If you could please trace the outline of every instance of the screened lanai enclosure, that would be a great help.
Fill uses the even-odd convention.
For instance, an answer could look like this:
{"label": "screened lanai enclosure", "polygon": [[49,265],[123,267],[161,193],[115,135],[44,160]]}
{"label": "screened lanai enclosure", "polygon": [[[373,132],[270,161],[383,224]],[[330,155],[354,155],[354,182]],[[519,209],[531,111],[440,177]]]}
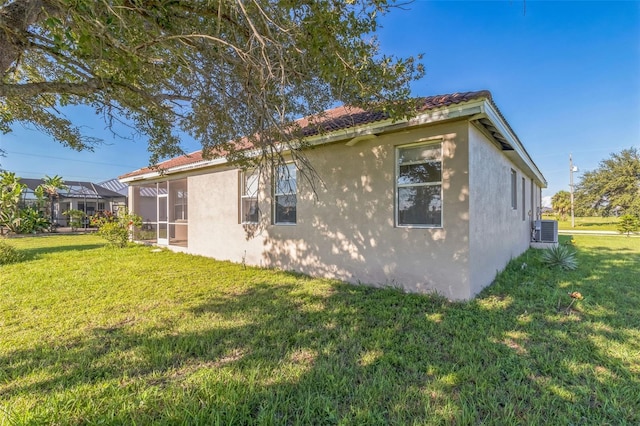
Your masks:
{"label": "screened lanai enclosure", "polygon": [[132,212],[142,217],[144,226],[136,234],[135,239],[158,244],[182,247],[187,247],[188,241],[188,197],[187,178],[148,183],[138,186],[132,186],[129,193]]}
{"label": "screened lanai enclosure", "polygon": [[[69,216],[62,214],[70,210],[81,210],[86,215],[83,221],[84,227],[89,225],[89,217],[97,213],[108,211],[115,213],[121,208],[126,207],[127,203],[127,197],[120,193],[113,191],[102,186],[91,182],[79,181],[68,181],[64,180],[65,188],[57,189],[58,195],[54,198],[53,209],[53,214],[54,224],[64,227],[69,225]],[[37,200],[35,193],[36,188],[43,183],[43,179],[32,179],[24,178],[20,181],[28,187],[23,194],[23,201],[24,205],[31,206],[35,205]]]}

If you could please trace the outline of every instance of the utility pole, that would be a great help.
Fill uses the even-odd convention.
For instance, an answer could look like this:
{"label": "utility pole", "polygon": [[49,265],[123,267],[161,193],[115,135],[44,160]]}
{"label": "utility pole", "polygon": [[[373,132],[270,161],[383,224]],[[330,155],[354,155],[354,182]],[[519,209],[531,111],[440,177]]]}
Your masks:
{"label": "utility pole", "polygon": [[572,155],[570,153],[569,157],[570,175],[570,198],[571,220],[571,227],[573,228],[575,227],[574,208],[574,192],[573,173],[578,171],[578,167],[573,165],[572,159]]}

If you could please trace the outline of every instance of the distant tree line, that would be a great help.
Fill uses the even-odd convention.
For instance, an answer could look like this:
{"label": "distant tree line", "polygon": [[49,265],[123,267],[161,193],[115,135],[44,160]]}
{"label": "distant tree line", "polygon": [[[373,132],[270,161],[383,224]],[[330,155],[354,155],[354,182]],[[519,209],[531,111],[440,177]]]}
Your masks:
{"label": "distant tree line", "polygon": [[[576,216],[614,216],[629,215],[640,217],[640,152],[634,147],[611,154],[609,158],[601,161],[598,168],[584,173],[575,187],[574,196],[574,212]],[[570,213],[570,192],[562,190],[555,194],[552,198],[552,208],[559,217],[564,218]]]}

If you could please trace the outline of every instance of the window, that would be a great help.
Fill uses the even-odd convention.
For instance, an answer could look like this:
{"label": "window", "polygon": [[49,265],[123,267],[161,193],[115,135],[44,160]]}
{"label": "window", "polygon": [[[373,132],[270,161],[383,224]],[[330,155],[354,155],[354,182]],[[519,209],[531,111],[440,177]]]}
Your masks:
{"label": "window", "polygon": [[274,224],[296,224],[296,211],[297,201],[296,192],[297,188],[296,179],[296,169],[294,164],[289,164],[277,167],[274,180],[274,198],[275,202],[274,211]]}
{"label": "window", "polygon": [[525,192],[526,186],[526,182],[524,177],[523,176],[521,180],[521,184],[522,196],[521,194],[522,200],[522,220],[525,221],[526,219],[526,190]]}
{"label": "window", "polygon": [[188,219],[188,184],[186,179],[181,179],[177,180],[169,181],[169,195],[170,215],[169,222],[186,222]]}
{"label": "window", "polygon": [[97,207],[98,211],[104,211],[105,209],[105,202],[98,202]]}
{"label": "window", "polygon": [[515,170],[511,169],[511,205],[512,209],[516,210],[517,208],[517,175]]}
{"label": "window", "polygon": [[259,211],[257,193],[258,195],[258,190],[259,174],[257,170],[252,171],[246,171],[241,173],[241,185],[240,218],[241,224],[253,224],[259,222]]}
{"label": "window", "polygon": [[402,147],[397,149],[396,192],[397,196],[396,203],[396,220],[398,226],[437,227],[442,226],[442,143],[436,144],[425,144]]}

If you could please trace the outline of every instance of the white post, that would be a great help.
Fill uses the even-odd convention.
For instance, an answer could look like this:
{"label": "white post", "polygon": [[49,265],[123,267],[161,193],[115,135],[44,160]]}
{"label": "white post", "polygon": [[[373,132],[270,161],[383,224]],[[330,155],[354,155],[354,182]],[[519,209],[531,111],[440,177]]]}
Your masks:
{"label": "white post", "polygon": [[574,167],[572,161],[572,156],[570,153],[569,157],[570,171],[570,198],[571,220],[571,227],[573,228],[575,227],[574,208],[574,190],[573,177]]}

